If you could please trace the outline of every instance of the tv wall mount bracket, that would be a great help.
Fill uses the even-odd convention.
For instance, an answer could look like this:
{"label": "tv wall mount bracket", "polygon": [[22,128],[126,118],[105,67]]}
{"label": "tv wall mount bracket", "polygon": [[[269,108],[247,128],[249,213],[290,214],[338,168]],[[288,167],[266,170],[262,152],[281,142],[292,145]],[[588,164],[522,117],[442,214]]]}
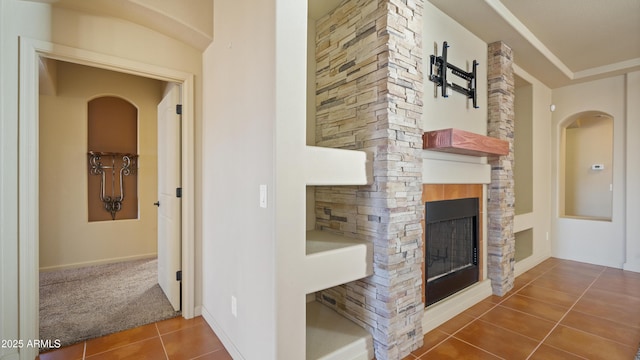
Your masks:
{"label": "tv wall mount bracket", "polygon": [[[477,104],[476,79],[476,71],[478,63],[476,60],[472,60],[472,72],[467,72],[456,66],[447,62],[447,54],[448,44],[445,40],[443,43],[442,56],[430,55],[430,73],[429,80],[435,83],[436,87],[436,97],[437,95],[437,88],[441,87],[441,94],[444,98],[448,97],[448,90],[449,88],[464,95],[473,101],[473,108],[480,108]],[[451,74],[461,78],[467,81],[467,88],[447,80],[447,69],[451,69]],[[436,48],[434,52],[438,53]]]}

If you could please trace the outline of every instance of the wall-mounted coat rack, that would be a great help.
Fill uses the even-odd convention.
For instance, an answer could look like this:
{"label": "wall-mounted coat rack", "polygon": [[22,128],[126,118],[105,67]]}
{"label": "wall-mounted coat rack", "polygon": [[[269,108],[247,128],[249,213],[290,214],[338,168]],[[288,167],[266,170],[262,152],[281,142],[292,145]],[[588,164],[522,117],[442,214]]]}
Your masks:
{"label": "wall-mounted coat rack", "polygon": [[[443,42],[442,56],[430,55],[430,74],[429,78],[432,82],[436,83],[436,87],[440,87],[442,97],[448,97],[447,90],[449,88],[466,96],[467,98],[472,99],[474,108],[480,108],[477,105],[476,80],[476,69],[478,64],[476,60],[473,60],[471,72],[467,72],[456,66],[447,62],[447,49],[449,46],[447,41]],[[457,76],[467,81],[467,86],[466,88],[452,82],[447,82],[447,69],[450,69],[452,74]],[[434,67],[436,71],[434,75]]]}
{"label": "wall-mounted coat rack", "polygon": [[[121,210],[125,196],[124,187],[124,176],[136,174],[137,168],[137,161],[138,155],[134,154],[110,152],[99,152],[89,151],[89,171],[91,175],[101,175],[99,196],[104,205],[104,209],[110,213],[113,221],[115,219],[116,213]],[[107,195],[107,185],[106,173],[110,171],[110,195]],[[103,165],[103,157],[107,163]],[[115,192],[117,188],[119,192]]]}

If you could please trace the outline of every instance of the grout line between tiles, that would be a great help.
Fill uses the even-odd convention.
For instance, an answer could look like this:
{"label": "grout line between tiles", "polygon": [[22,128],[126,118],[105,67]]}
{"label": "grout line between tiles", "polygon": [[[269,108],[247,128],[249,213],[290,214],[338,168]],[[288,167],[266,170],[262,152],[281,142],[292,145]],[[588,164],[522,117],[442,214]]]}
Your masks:
{"label": "grout line between tiles", "polygon": [[[478,346],[470,343],[466,341],[459,338],[455,338],[455,339],[464,343],[480,350],[491,355],[496,357],[500,359],[506,360],[508,359],[506,359]],[[453,334],[452,337],[454,337]]]}
{"label": "grout line between tiles", "polygon": [[568,314],[582,298],[586,293],[600,277],[606,269],[605,266],[589,285],[574,302],[571,306],[556,323],[553,327],[547,334],[538,344],[532,351],[526,359],[530,359],[531,357],[540,347],[560,324],[560,323]]}
{"label": "grout line between tiles", "polygon": [[161,344],[163,351],[167,360],[169,359],[168,354],[166,350],[166,348],[158,327],[157,323],[156,321],[155,325]]}
{"label": "grout line between tiles", "polygon": [[444,339],[433,346],[427,351],[423,354],[417,357],[413,356],[417,359],[421,359],[422,357],[423,356],[427,354],[432,350],[439,346],[453,336],[454,335],[448,334],[447,333],[447,337],[444,338]]}
{"label": "grout line between tiles", "polygon": [[631,327],[636,328],[640,328],[639,326],[635,326],[627,323],[621,322],[605,317],[592,314],[584,312],[585,311],[575,310],[574,309],[575,312],[599,319],[606,320],[614,323]]}
{"label": "grout line between tiles", "polygon": [[[557,347],[553,345],[547,344],[544,345],[547,346],[567,354],[572,355],[570,356],[581,358],[579,359],[592,360],[585,357],[571,352]],[[533,353],[530,355],[531,356]],[[541,343],[540,345],[542,345]]]}
{"label": "grout line between tiles", "polygon": [[[189,359],[190,360],[196,360],[205,356],[208,355],[221,351],[226,348],[222,347],[224,348],[222,348],[205,353]],[[411,353],[410,355],[412,355]],[[415,359],[415,356],[414,357]]]}
{"label": "grout line between tiles", "polygon": [[[501,299],[498,303],[492,303],[493,305],[491,308],[482,313],[478,316],[474,316],[474,320],[466,324],[451,334],[447,334],[448,336],[433,346],[429,350],[416,359],[420,359],[429,352],[439,346],[443,343],[451,338],[456,334],[469,325],[474,321],[485,315],[490,311],[494,309],[510,298],[515,295],[522,289],[529,285],[536,280],[548,272],[557,265],[553,265],[547,270],[542,272],[538,275],[533,278],[517,290]],[[478,347],[472,344],[469,344],[470,345],[500,358],[502,358],[496,355]],[[457,340],[462,341],[468,344],[466,341],[464,341],[458,338],[454,338]]]}
{"label": "grout line between tiles", "polygon": [[[560,306],[564,306],[559,304],[551,302],[547,300],[534,297],[522,294],[519,294],[519,296],[526,297],[530,299],[534,299],[538,301],[553,305]],[[578,294],[574,294],[555,289],[548,287],[547,287],[540,285],[531,285],[534,286],[544,289],[553,291],[572,296],[576,296]]]}
{"label": "grout line between tiles", "polygon": [[[196,323],[194,322],[193,324],[182,327],[179,328],[171,331],[168,331],[164,333],[160,333],[158,327],[158,331],[160,335],[161,336],[162,336],[170,334],[183,330],[195,327],[200,325],[203,323]],[[196,318],[191,318],[194,319]]]}
{"label": "grout line between tiles", "polygon": [[582,329],[566,325],[562,325],[564,326],[571,329],[584,333],[588,334],[592,336],[597,337],[603,340],[615,343],[620,345],[621,346],[627,347],[633,349],[634,347],[627,344],[622,343],[618,341],[601,336],[600,335],[589,332]]}
{"label": "grout line between tiles", "polygon": [[[537,319],[546,321],[551,323],[555,323],[555,321],[544,318],[535,314],[528,313],[528,312],[513,308],[509,307],[505,305],[498,305],[502,308],[508,310],[514,311],[524,315],[526,315],[537,318]],[[533,300],[539,300],[534,298],[529,298]],[[519,295],[522,296],[524,295]]]}
{"label": "grout line between tiles", "polygon": [[491,323],[488,321],[480,319],[477,319],[477,320],[489,325],[492,326],[496,327],[507,332],[515,334],[529,339],[536,342],[540,340],[533,338],[529,336],[513,330],[506,328],[496,324]]}
{"label": "grout line between tiles", "polygon": [[[94,354],[89,355],[87,358],[101,354],[119,349],[145,341],[152,339],[157,336],[151,336],[140,340],[111,348],[108,349],[104,351],[98,352]],[[85,342],[85,346],[86,348],[86,344]]]}

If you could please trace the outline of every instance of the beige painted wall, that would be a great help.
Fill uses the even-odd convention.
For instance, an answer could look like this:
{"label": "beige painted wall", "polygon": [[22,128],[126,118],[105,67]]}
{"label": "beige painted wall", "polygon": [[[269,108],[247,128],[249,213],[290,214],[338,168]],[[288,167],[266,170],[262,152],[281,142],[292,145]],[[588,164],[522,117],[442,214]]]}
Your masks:
{"label": "beige painted wall", "polygon": [[[627,219],[625,212],[625,201],[626,195],[625,178],[626,168],[637,168],[636,158],[631,154],[625,155],[625,143],[635,144],[639,139],[629,135],[626,130],[628,120],[638,116],[638,114],[625,114],[627,86],[624,74],[603,79],[572,85],[553,90],[553,102],[556,106],[552,120],[553,159],[553,173],[551,177],[553,186],[551,214],[552,228],[552,254],[557,257],[618,268],[622,267],[625,260],[626,241],[637,241],[637,234],[625,234],[625,222],[637,219]],[[561,141],[563,128],[579,114],[590,111],[596,111],[608,114],[613,118],[613,193],[611,221],[595,221],[586,219],[562,217],[562,172],[564,168]],[[627,186],[636,186],[632,182]]]}
{"label": "beige painted wall", "polygon": [[[155,256],[157,249],[157,208],[152,205],[157,196],[157,105],[161,99],[163,82],[59,61],[57,68],[58,89],[57,96],[41,95],[40,103],[40,269],[44,270],[108,262],[147,256]],[[138,108],[138,188],[139,212],[138,219],[88,222],[87,196],[99,196],[87,193],[87,104],[89,100],[102,95],[118,96],[125,99]]]}
{"label": "beige painted wall", "polygon": [[[449,17],[426,0],[424,5],[423,26],[423,35],[424,95],[423,127],[425,131],[449,128],[455,128],[480,134],[486,134],[487,124],[487,44],[468,30]],[[437,96],[434,96],[434,83],[428,80],[429,72],[429,56],[434,54],[438,56],[442,55],[443,40],[448,42],[448,62],[470,72],[473,59],[479,62],[477,69],[477,91],[478,109],[473,108],[472,101],[461,94],[454,92],[446,98],[442,97],[439,88]],[[448,80],[466,87],[466,81],[451,74],[449,69]],[[437,53],[434,52],[434,45],[437,46]]]}
{"label": "beige painted wall", "polygon": [[[202,53],[190,46],[171,38],[135,24],[117,19],[80,13],[68,10],[53,10],[49,4],[15,0],[1,0],[0,5],[0,121],[0,204],[0,317],[0,339],[19,339],[21,330],[29,329],[29,324],[19,325],[18,318],[21,308],[19,295],[21,289],[28,289],[34,284],[19,284],[19,218],[20,206],[18,202],[19,176],[18,156],[19,140],[19,119],[18,108],[20,91],[19,86],[19,37],[53,42],[98,53],[190,73],[195,75],[195,104],[202,104],[201,90],[202,82]],[[193,145],[196,154],[195,213],[196,223],[201,223],[201,172],[199,164],[201,160],[201,137],[196,135],[196,141]],[[195,263],[196,289],[196,307],[201,304],[202,261],[198,256]],[[19,349],[0,349],[0,358],[17,359]],[[201,107],[195,106],[195,133],[201,135]],[[196,228],[195,240],[196,254],[201,253],[201,228]]]}
{"label": "beige painted wall", "polygon": [[[277,205],[275,183],[275,94],[277,90],[275,82],[275,1],[260,1],[237,0],[214,2],[214,41],[203,54],[204,88],[204,122],[203,127],[204,151],[207,155],[203,162],[203,197],[207,205],[203,209],[203,249],[202,254],[205,277],[203,283],[203,316],[214,329],[234,358],[255,359],[287,359],[276,355],[277,339],[284,338],[282,333],[276,333],[276,325],[283,317],[276,312],[277,302],[287,297],[290,293],[277,291],[276,274],[276,244],[275,221]],[[259,208],[259,187],[262,183],[268,186],[267,208]],[[290,222],[304,226],[304,206]],[[230,314],[232,295],[237,301],[237,317]],[[303,131],[299,138],[283,136],[279,141],[304,140],[305,136]],[[304,111],[297,119],[304,128],[305,118]],[[305,91],[303,87],[301,104],[304,108]],[[298,332],[299,328],[290,330],[291,334]],[[298,192],[303,195],[304,188],[300,187]],[[283,264],[287,259],[279,258]],[[279,241],[286,241],[281,235]],[[304,73],[300,79],[304,82]]]}
{"label": "beige painted wall", "polygon": [[640,222],[636,220],[640,218],[640,177],[640,157],[632,155],[640,154],[640,100],[640,70],[626,75],[626,115],[627,119],[626,136],[626,182],[627,186],[626,203],[626,257],[623,269],[640,272]]}

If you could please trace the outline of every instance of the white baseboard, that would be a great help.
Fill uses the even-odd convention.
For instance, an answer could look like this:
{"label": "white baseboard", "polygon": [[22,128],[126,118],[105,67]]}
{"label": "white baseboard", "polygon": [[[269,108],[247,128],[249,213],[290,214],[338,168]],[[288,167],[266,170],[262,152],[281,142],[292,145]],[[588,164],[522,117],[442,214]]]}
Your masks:
{"label": "white baseboard", "polygon": [[623,264],[623,270],[636,272],[640,273],[640,263],[627,262]]}
{"label": "white baseboard", "polygon": [[201,316],[202,314],[202,305],[197,305],[196,307],[195,305],[194,312],[194,317]]}
{"label": "white baseboard", "polygon": [[235,360],[241,359],[244,360],[244,358],[239,351],[235,346],[231,340],[215,320],[212,315],[208,312],[204,306],[200,306],[200,310],[204,319],[212,329],[216,335],[220,340],[227,351],[231,356]]}
{"label": "white baseboard", "polygon": [[436,328],[465,310],[486,298],[492,294],[491,281],[486,279],[471,286],[448,298],[428,307],[425,311],[423,316],[422,325],[424,334]]}
{"label": "white baseboard", "polygon": [[545,254],[534,257],[533,256],[523,259],[515,264],[515,275],[516,277],[538,265],[545,260],[552,256],[549,254]]}
{"label": "white baseboard", "polygon": [[39,271],[43,272],[50,271],[60,270],[83,267],[89,266],[106,264],[145,259],[153,258],[157,258],[157,253],[149,253],[147,254],[135,255],[115,258],[103,259],[98,260],[66,264],[44,267],[40,267]]}

